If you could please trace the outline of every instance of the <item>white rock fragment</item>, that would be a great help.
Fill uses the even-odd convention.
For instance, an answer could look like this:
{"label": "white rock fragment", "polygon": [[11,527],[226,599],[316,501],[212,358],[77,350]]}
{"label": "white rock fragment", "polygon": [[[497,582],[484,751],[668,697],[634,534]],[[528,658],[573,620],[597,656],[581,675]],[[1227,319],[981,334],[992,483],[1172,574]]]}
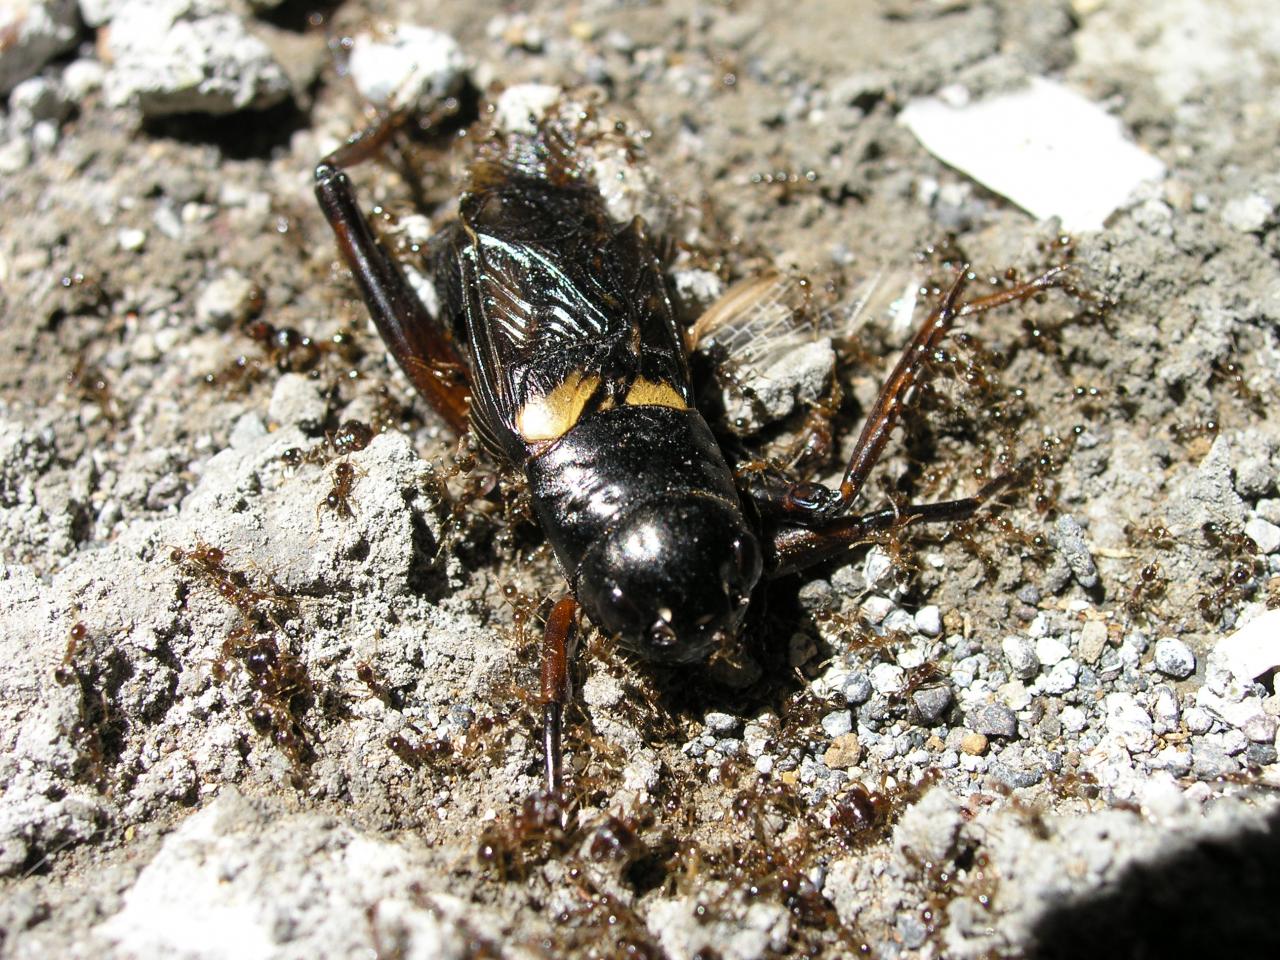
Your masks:
{"label": "white rock fragment", "polygon": [[1184,679],[1194,673],[1196,666],[1196,659],[1192,650],[1182,641],[1176,638],[1166,637],[1158,640],[1155,645],[1154,663],[1157,670],[1176,679]]}
{"label": "white rock fragment", "polygon": [[919,633],[928,637],[936,637],[941,635],[943,626],[940,608],[936,605],[927,605],[919,609],[914,616],[915,626]]}
{"label": "white rock fragment", "polygon": [[117,241],[121,250],[127,252],[138,252],[145,246],[147,238],[147,231],[136,228],[123,228],[117,234]]}
{"label": "white rock fragment", "polygon": [[196,316],[201,323],[223,329],[242,322],[250,315],[255,297],[256,288],[252,282],[237,271],[229,269],[224,271],[204,288],[196,302]]}
{"label": "white rock fragment", "polygon": [[1235,677],[1243,681],[1251,681],[1271,669],[1280,666],[1280,609],[1266,611],[1247,623],[1232,634],[1218,642],[1215,651]]}
{"label": "white rock fragment", "polygon": [[462,49],[453,38],[437,30],[406,24],[399,24],[377,34],[359,34],[354,39],[349,64],[350,74],[360,94],[374,104],[392,110],[426,111],[442,99],[457,91],[462,84],[468,65]]}
{"label": "white rock fragment", "polygon": [[1152,719],[1139,703],[1134,695],[1127,693],[1111,693],[1106,696],[1106,728],[1108,733],[1116,738],[1128,750],[1132,753],[1144,752],[1150,749],[1154,743]]}
{"label": "white rock fragment", "polygon": [[107,50],[113,65],[105,80],[106,97],[112,106],[135,105],[148,117],[190,112],[220,115],[247,109],[263,109],[281,102],[290,95],[291,87],[284,71],[263,42],[249,33],[243,21],[216,0],[130,0],[113,18],[107,37]]}
{"label": "white rock fragment", "polygon": [[0,96],[6,95],[20,82],[36,73],[50,59],[75,45],[81,27],[76,0],[9,0],[0,6]]}
{"label": "white rock fragment", "polygon": [[1262,233],[1274,220],[1276,209],[1275,204],[1261,194],[1255,192],[1229,201],[1223,207],[1222,220],[1230,228],[1241,233]]}
{"label": "white rock fragment", "polygon": [[1268,555],[1280,552],[1280,527],[1260,517],[1254,517],[1247,522],[1244,527],[1244,533],[1253,540],[1262,554]]}
{"label": "white rock fragment", "polygon": [[532,134],[536,132],[537,124],[546,117],[551,108],[561,98],[561,88],[553,85],[536,83],[525,83],[509,87],[498,98],[494,106],[494,122],[499,129],[506,132]]}
{"label": "white rock fragment", "polygon": [[1094,103],[1059,83],[1034,77],[1026,88],[954,108],[938,98],[913,99],[899,117],[931,153],[1041,219],[1058,217],[1067,231],[1099,230],[1108,216],[1128,199],[1141,183],[1164,176],[1164,164],[1128,140],[1118,120]]}
{"label": "white rock fragment", "polygon": [[1070,656],[1070,650],[1067,645],[1057,638],[1052,636],[1041,637],[1036,643],[1035,652],[1040,663],[1046,666],[1052,666],[1056,664]]}
{"label": "white rock fragment", "polygon": [[901,691],[905,685],[905,671],[895,664],[881,663],[872,668],[870,672],[871,683],[876,692],[885,695],[890,695]]}

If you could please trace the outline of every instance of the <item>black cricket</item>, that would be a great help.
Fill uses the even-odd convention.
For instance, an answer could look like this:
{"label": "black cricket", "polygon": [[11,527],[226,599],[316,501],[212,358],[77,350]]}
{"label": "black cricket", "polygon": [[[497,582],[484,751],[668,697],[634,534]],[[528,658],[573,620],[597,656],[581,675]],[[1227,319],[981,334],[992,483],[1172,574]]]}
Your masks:
{"label": "black cricket", "polygon": [[570,131],[546,122],[534,134],[492,133],[478,147],[454,221],[430,239],[425,265],[441,306],[433,317],[369,227],[344,169],[377,155],[405,118],[391,115],[324,159],[315,169],[317,197],[383,340],[417,389],[459,435],[471,428],[491,455],[525,473],[534,511],[567,579],[571,596],[553,606],[544,632],[542,680],[546,784],[552,794],[562,793],[561,726],[578,604],[591,621],[641,657],[667,664],[698,663],[739,643],[749,602],[762,579],[786,575],[839,555],[877,531],[907,523],[964,519],[1008,481],[1008,475],[989,482],[972,497],[922,505],[898,505],[859,515],[850,513],[930,355],[957,320],[1064,284],[1062,267],[984,298],[962,303],[963,269],[908,345],[871,410],[838,489],[791,479],[778,469],[753,470],[738,477],[696,405],[685,332],[677,322],[664,273],[641,221],[613,223]]}

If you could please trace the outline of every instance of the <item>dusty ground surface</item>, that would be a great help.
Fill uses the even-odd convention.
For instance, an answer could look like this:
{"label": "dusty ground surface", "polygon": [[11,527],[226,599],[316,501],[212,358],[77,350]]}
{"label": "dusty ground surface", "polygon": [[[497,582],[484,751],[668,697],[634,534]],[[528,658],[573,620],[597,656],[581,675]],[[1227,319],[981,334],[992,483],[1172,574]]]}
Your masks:
{"label": "dusty ground surface", "polygon": [[[203,5],[264,40],[275,67],[178,111],[128,93],[128,4],[84,2],[68,48],[10,103],[0,155],[0,643],[0,954],[16,957],[651,957],[1144,955],[1162,947],[1274,950],[1276,722],[1274,603],[1280,562],[1276,373],[1280,365],[1280,177],[1275,166],[1280,46],[1275,24],[1244,2],[931,3],[535,3],[443,2]],[[1169,169],[1099,230],[1073,240],[1081,300],[1063,293],[985,316],[953,345],[867,496],[961,497],[1013,461],[1044,461],[974,525],[913,529],[772,589],[743,664],[674,676],[641,667],[594,637],[576,667],[581,696],[570,718],[572,821],[562,831],[524,804],[539,786],[534,690],[538,602],[563,588],[552,560],[510,496],[473,496],[487,469],[456,470],[455,442],[386,362],[311,195],[311,167],[365,117],[343,65],[341,39],[385,21],[429,25],[457,39],[479,91],[534,81],[590,93],[642,143],[653,208],[687,246],[677,264],[692,315],[710,290],[773,263],[849,282],[889,268],[944,280],[949,237],[981,276],[1039,269],[1066,257],[1057,233],[937,162],[895,119],[907,100],[958,83],[976,97],[1048,75],[1105,105]],[[364,201],[394,214],[447,215],[450,175],[427,173],[418,205],[405,181],[448,165],[427,148],[356,173]],[[842,348],[842,434],[854,430],[907,327],[875,310]],[[379,434],[355,453],[325,439],[354,418]],[[326,504],[342,464],[350,464],[349,511]]]}

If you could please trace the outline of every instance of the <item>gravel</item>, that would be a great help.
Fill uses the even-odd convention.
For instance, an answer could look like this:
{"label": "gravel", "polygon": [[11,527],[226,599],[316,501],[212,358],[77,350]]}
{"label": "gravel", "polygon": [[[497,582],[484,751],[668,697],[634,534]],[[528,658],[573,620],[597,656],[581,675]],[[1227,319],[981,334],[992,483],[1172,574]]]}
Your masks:
{"label": "gravel", "polygon": [[1000,704],[987,704],[970,711],[966,716],[966,724],[973,731],[988,737],[1015,738],[1018,733],[1018,723],[1016,714],[1007,707]]}

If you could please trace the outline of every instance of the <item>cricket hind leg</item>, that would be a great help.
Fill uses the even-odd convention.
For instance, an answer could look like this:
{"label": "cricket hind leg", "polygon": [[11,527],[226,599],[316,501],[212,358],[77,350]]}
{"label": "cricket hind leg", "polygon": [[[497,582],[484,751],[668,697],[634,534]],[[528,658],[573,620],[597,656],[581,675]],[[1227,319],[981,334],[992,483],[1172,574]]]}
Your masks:
{"label": "cricket hind leg", "polygon": [[358,203],[354,188],[344,169],[378,156],[406,120],[404,113],[385,116],[368,129],[352,136],[346,143],[315,167],[316,197],[336,237],[340,253],[353,274],[362,297],[384,341],[417,390],[459,436],[467,431],[470,389],[465,376],[465,363],[448,328],[428,311],[398,265],[379,242]]}
{"label": "cricket hind leg", "polygon": [[[792,482],[778,471],[760,471],[745,475],[744,493],[753,501],[761,516],[780,525],[823,529],[839,521],[848,521],[847,515],[885,449],[893,430],[898,425],[907,396],[925,373],[927,361],[957,320],[1030,298],[1052,287],[1069,287],[1066,267],[1056,267],[1025,283],[968,302],[959,301],[967,276],[967,267],[962,270],[910,342],[881,389],[851,455],[842,482],[835,488],[812,482]],[[904,508],[919,511],[923,506]],[[973,498],[951,502],[966,503]]]}
{"label": "cricket hind leg", "polygon": [[770,577],[796,572],[837,556],[880,532],[918,522],[941,522],[965,519],[1022,474],[1021,466],[988,482],[974,496],[935,503],[899,505],[860,515],[847,514],[863,488],[900,418],[908,394],[924,375],[927,361],[957,320],[1029,298],[1055,286],[1071,289],[1065,267],[1057,267],[1027,282],[969,302],[959,301],[967,276],[967,268],[960,273],[913,338],[880,391],[860,435],[839,486],[834,489],[818,483],[794,482],[779,471],[766,470],[744,475],[744,489],[768,527],[765,542]]}

